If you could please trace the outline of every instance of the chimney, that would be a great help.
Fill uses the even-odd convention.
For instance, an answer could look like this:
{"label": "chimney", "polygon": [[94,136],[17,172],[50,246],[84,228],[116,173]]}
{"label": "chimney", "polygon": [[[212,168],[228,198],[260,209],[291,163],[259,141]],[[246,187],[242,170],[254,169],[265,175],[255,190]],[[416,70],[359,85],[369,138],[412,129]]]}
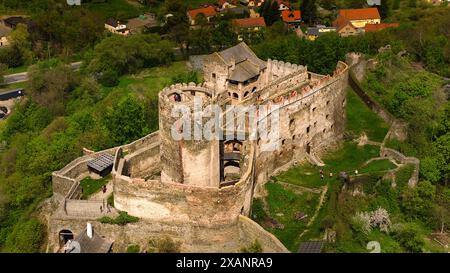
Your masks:
{"label": "chimney", "polygon": [[87,235],[91,240],[93,237],[93,228],[91,224],[91,223],[88,222],[87,225]]}

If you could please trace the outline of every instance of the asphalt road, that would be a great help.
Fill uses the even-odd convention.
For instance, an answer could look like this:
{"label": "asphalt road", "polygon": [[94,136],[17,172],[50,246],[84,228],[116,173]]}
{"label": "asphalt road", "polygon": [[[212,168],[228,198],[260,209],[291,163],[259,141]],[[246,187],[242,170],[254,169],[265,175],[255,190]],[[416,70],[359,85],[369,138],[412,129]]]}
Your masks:
{"label": "asphalt road", "polygon": [[[4,76],[4,84],[10,84],[28,81],[28,73],[26,72],[21,72],[23,73],[19,73],[7,75]],[[75,62],[70,64],[73,70],[78,70],[81,66],[82,62]]]}

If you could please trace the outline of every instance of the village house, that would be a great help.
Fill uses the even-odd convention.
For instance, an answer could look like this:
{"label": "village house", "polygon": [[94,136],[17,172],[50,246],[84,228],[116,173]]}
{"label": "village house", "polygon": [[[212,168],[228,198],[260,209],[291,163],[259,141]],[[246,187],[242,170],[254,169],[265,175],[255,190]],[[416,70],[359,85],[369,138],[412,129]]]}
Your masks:
{"label": "village house", "polygon": [[130,34],[130,31],[125,24],[123,24],[116,20],[112,18],[109,18],[105,24],[105,28],[110,32],[115,34],[122,35],[126,36]]}
{"label": "village house", "polygon": [[290,3],[288,2],[290,1],[284,0],[276,0],[278,3],[279,9],[280,11],[289,10],[291,7]]}
{"label": "village house", "polygon": [[281,15],[284,25],[290,29],[295,29],[300,28],[301,20],[301,11],[299,10],[283,10],[281,14]]}
{"label": "village house", "polygon": [[357,28],[348,20],[343,19],[342,22],[338,22],[340,23],[336,25],[336,30],[338,34],[342,37],[346,37],[351,36],[358,35],[363,33],[363,28]]}
{"label": "village house", "polygon": [[217,4],[218,4],[219,9],[225,9],[236,8],[237,6],[237,0],[219,0]]}
{"label": "village house", "polygon": [[142,33],[145,29],[149,29],[153,27],[158,25],[156,18],[154,14],[143,14],[138,17],[134,18],[128,20],[127,27],[130,31],[131,34]]}
{"label": "village house", "polygon": [[381,18],[377,8],[364,8],[360,9],[341,9],[338,16],[333,25],[338,28],[342,28],[350,24],[355,28],[364,28],[366,24],[377,24],[381,23]]}
{"label": "village house", "polygon": [[373,32],[382,30],[388,28],[394,28],[399,26],[399,24],[397,23],[381,23],[379,24],[366,24],[364,30],[364,32]]}
{"label": "village house", "polygon": [[234,30],[239,36],[238,35],[238,40],[242,41],[242,38],[240,34],[242,31],[251,32],[259,32],[261,29],[266,27],[266,25],[265,21],[263,17],[260,17],[256,18],[251,18],[235,19],[232,21],[232,25]]}
{"label": "village house", "polygon": [[308,27],[307,30],[307,38],[312,41],[324,34],[327,33],[332,32],[336,32],[336,28],[334,27],[327,27],[324,25],[318,25],[315,27]]}
{"label": "village house", "polygon": [[9,44],[8,36],[12,30],[12,29],[2,24],[0,26],[0,47],[8,46]]}
{"label": "village house", "polygon": [[261,7],[264,2],[264,0],[250,0],[248,1],[247,1],[246,5],[249,7]]}
{"label": "village house", "polygon": [[259,17],[257,18],[250,18],[234,19],[232,22],[233,27],[235,27],[235,29],[240,30],[245,29],[251,31],[260,31],[262,27],[263,28],[267,26],[263,17]]}
{"label": "village house", "polygon": [[191,25],[196,25],[197,23],[196,21],[198,16],[202,15],[205,16],[206,19],[209,23],[213,17],[214,18],[217,14],[217,13],[214,7],[212,6],[207,6],[207,7],[190,10],[187,13],[190,24]]}

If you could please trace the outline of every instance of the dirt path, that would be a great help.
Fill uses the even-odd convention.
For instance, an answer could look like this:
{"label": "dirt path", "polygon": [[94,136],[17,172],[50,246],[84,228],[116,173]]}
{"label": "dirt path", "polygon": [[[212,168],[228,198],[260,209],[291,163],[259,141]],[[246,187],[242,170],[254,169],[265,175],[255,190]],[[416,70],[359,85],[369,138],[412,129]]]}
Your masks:
{"label": "dirt path", "polygon": [[326,194],[328,191],[328,185],[327,185],[323,187],[322,188],[322,192],[319,201],[319,203],[316,208],[313,216],[312,216],[307,224],[306,228],[299,236],[299,238],[302,238],[305,233],[309,231],[308,227],[312,225],[317,217],[321,208],[322,208]]}
{"label": "dirt path", "polygon": [[323,191],[321,189],[305,187],[303,186],[293,184],[280,181],[278,181],[276,182],[280,184],[286,189],[288,189],[293,191],[298,194],[301,194],[305,192],[309,192],[317,194],[319,194]]}

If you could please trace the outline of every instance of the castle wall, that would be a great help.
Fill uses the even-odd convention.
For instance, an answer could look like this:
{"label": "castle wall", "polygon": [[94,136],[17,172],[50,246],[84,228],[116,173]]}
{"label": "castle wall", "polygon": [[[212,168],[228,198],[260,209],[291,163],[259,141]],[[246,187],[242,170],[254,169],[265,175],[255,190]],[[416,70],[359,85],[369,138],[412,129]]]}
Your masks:
{"label": "castle wall", "polygon": [[127,171],[131,177],[142,177],[144,178],[157,172],[160,171],[161,166],[160,165],[160,144],[159,140],[145,148],[140,149],[135,152],[125,156],[125,159],[127,163]]}
{"label": "castle wall", "polygon": [[306,71],[306,67],[305,67],[301,65],[286,63],[282,61],[272,60],[270,58],[267,62],[267,66],[263,80],[265,85],[284,77],[292,74],[299,71]]}
{"label": "castle wall", "polygon": [[73,232],[75,236],[79,235],[86,227],[87,222],[92,224],[94,232],[114,242],[112,248],[114,252],[125,252],[128,245],[139,245],[142,250],[147,247],[150,240],[157,240],[162,238],[168,236],[176,242],[181,242],[181,252],[231,253],[240,252],[243,247],[247,247],[253,243],[256,239],[262,245],[263,251],[267,253],[280,252],[289,252],[279,240],[256,223],[246,217],[241,216],[232,222],[208,227],[189,224],[184,222],[168,221],[148,221],[143,220],[123,226],[107,224],[103,224],[97,221],[82,221],[68,218],[62,219],[52,219],[49,224],[48,252],[57,252],[59,248],[59,240],[58,235],[61,230],[69,230]]}
{"label": "castle wall", "polygon": [[[256,171],[257,183],[265,182],[271,175],[275,173],[281,168],[285,168],[295,162],[305,159],[308,153],[319,153],[325,149],[331,147],[338,141],[342,139],[345,128],[346,85],[347,83],[348,72],[346,69],[341,74],[327,80],[323,77],[323,85],[319,85],[297,99],[295,96],[284,96],[282,102],[278,103],[280,116],[280,132],[278,140],[278,148],[273,151],[264,151],[261,149],[264,141],[260,140],[258,145]],[[270,120],[270,113],[266,118]]]}
{"label": "castle wall", "polygon": [[62,169],[58,171],[52,173],[52,184],[53,192],[62,196],[66,196],[74,186],[75,183],[78,183],[79,180],[89,175],[89,171],[87,165],[88,162],[93,159],[101,153],[105,153],[114,154],[117,148],[113,148],[101,151],[88,155],[80,157],[74,160],[67,165]]}

